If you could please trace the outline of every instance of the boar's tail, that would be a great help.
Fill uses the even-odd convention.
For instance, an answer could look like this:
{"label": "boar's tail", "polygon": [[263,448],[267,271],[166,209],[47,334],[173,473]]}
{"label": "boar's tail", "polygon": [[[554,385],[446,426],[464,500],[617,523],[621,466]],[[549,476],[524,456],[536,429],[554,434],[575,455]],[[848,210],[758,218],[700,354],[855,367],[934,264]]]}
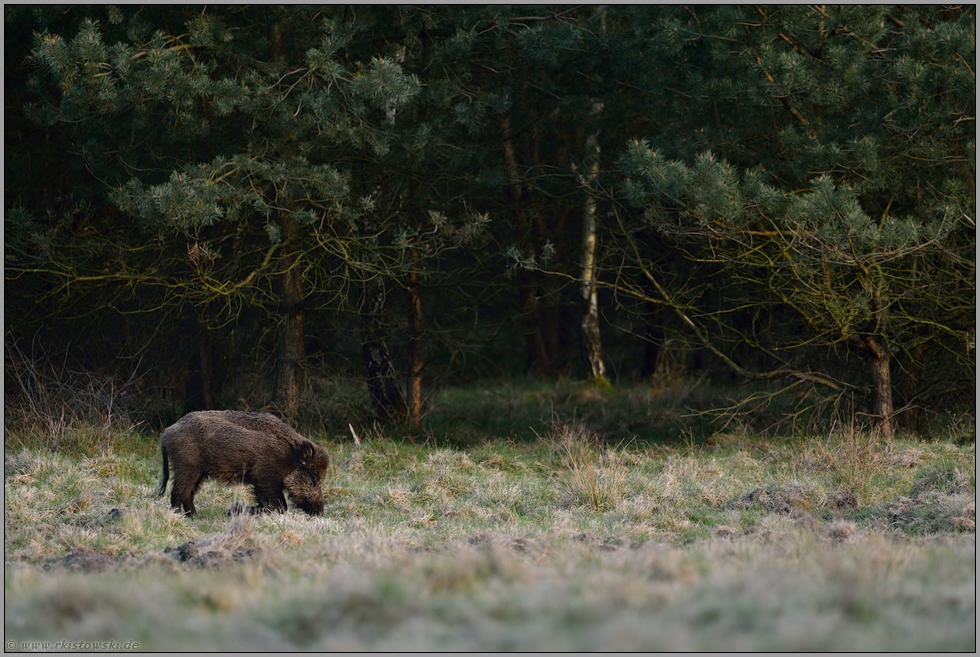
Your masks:
{"label": "boar's tail", "polygon": [[158,498],[164,494],[169,477],[168,456],[167,449],[161,444],[162,464],[162,480],[156,495]]}

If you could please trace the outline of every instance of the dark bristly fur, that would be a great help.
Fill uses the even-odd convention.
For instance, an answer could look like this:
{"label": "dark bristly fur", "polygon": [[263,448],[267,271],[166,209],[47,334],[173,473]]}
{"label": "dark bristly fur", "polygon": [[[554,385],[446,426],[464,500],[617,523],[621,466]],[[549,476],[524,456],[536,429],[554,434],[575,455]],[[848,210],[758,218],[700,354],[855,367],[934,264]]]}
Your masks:
{"label": "dark bristly fur", "polygon": [[284,492],[288,493],[293,505],[312,515],[321,515],[323,510],[322,484],[329,462],[326,452],[318,445],[302,436],[280,419],[270,414],[238,411],[202,411],[189,413],[162,432],[160,439],[163,468],[163,476],[157,495],[164,495],[169,477],[168,460],[173,470],[173,484],[171,492],[171,507],[190,516],[195,515],[194,496],[201,482],[209,477],[227,484],[245,484],[252,486],[257,504],[251,511],[260,512],[275,510],[284,512],[287,507]]}

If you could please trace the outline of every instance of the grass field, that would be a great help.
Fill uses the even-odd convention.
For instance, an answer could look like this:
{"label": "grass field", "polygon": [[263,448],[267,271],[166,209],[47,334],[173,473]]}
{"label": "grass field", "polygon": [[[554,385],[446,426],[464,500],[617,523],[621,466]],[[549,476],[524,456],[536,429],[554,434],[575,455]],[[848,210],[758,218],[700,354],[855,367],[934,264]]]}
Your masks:
{"label": "grass field", "polygon": [[415,432],[358,426],[361,446],[356,448],[345,423],[306,432],[325,446],[333,460],[325,482],[325,514],[313,519],[298,511],[258,517],[226,515],[232,503],[250,500],[247,489],[206,483],[197,495],[198,518],[188,520],[170,511],[166,499],[152,496],[161,472],[156,435],[131,428],[79,424],[48,432],[5,425],[5,632],[8,649],[35,649],[35,642],[137,642],[141,650],[269,649],[364,650],[776,650],[976,651],[975,442],[962,440],[962,429],[924,437],[902,436],[889,443],[847,427],[817,434],[763,437],[742,429],[694,435],[676,421],[686,392],[639,386],[603,392],[529,384],[448,390],[435,396],[427,421]]}

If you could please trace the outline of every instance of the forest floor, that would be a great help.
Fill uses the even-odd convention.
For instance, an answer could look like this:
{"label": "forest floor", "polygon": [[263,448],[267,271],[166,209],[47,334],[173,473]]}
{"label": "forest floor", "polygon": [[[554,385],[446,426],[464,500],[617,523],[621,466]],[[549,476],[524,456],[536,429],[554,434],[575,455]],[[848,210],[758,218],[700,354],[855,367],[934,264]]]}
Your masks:
{"label": "forest floor", "polygon": [[199,517],[184,519],[154,494],[161,473],[156,434],[136,428],[62,427],[50,435],[5,426],[4,565],[6,650],[39,650],[61,642],[88,649],[192,650],[709,651],[976,651],[975,440],[963,440],[963,429],[927,436],[901,435],[890,441],[844,427],[823,433],[761,436],[744,429],[653,439],[635,431],[683,404],[658,405],[663,392],[640,386],[609,391],[502,385],[443,390],[430,400],[432,411],[417,432],[358,426],[360,446],[354,445],[347,425],[307,434],[326,447],[332,462],[325,481],[325,514],[313,519],[296,510],[264,516],[228,516],[234,502],[250,500],[247,489],[206,483],[195,498]]}

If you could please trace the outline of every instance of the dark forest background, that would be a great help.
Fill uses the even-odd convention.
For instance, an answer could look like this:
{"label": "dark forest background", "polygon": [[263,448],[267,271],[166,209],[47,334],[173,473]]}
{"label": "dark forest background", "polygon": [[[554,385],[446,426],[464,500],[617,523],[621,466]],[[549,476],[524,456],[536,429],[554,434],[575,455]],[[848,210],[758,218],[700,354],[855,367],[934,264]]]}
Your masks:
{"label": "dark forest background", "polygon": [[621,386],[668,374],[754,389],[753,404],[777,394],[792,400],[787,410],[814,418],[857,417],[889,434],[959,405],[975,408],[976,6],[179,6],[5,6],[5,10],[4,336],[6,404],[29,403],[36,380],[86,377],[119,388],[146,417],[166,422],[194,408],[269,407],[298,422],[316,411],[317,382],[332,377],[361,380],[373,417],[417,424],[432,387],[521,375]]}

